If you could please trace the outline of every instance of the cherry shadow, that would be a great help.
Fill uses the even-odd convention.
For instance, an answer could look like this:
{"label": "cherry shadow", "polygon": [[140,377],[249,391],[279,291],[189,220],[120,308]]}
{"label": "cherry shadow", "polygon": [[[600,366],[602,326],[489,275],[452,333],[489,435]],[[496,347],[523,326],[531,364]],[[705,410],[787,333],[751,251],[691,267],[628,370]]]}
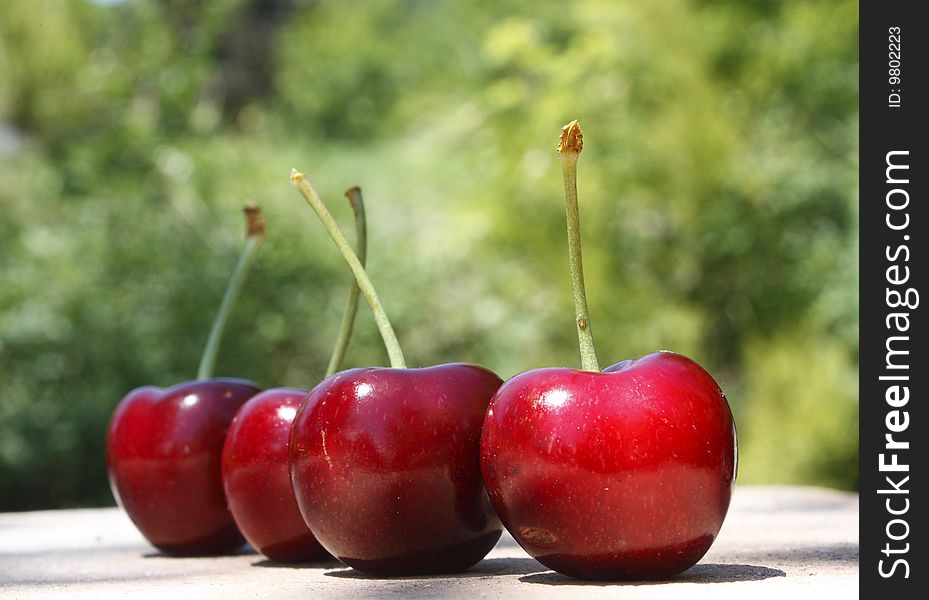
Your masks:
{"label": "cherry shadow", "polygon": [[251,563],[251,567],[282,569],[334,569],[345,566],[342,563],[333,557],[329,556],[318,560],[305,562],[284,562],[274,561],[267,558]]}
{"label": "cherry shadow", "polygon": [[543,565],[531,558],[516,557],[508,558],[490,558],[484,559],[466,571],[446,574],[439,574],[404,576],[386,576],[369,574],[350,568],[337,569],[324,574],[329,577],[362,580],[379,580],[383,579],[398,580],[426,580],[472,578],[489,578],[508,575],[525,575],[531,573],[537,573],[546,569]]}
{"label": "cherry shadow", "polygon": [[242,556],[257,555],[257,552],[249,545],[245,544],[237,549],[230,551],[221,553],[197,555],[175,554],[171,554],[157,550],[152,550],[142,554],[142,557],[148,559],[156,558],[169,559],[209,559],[224,558]]}
{"label": "cherry shadow", "polygon": [[782,570],[762,566],[741,564],[719,564],[709,563],[696,565],[679,575],[667,579],[642,581],[613,581],[581,580],[572,578],[553,571],[531,574],[519,578],[520,582],[557,586],[623,586],[661,585],[668,583],[724,583],[754,581],[758,581],[775,577],[786,577],[786,573]]}

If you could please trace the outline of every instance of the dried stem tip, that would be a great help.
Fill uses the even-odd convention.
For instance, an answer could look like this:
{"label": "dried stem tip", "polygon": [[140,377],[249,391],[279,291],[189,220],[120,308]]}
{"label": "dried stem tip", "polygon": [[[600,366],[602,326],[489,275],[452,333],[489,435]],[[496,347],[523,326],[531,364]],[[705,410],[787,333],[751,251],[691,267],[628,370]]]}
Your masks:
{"label": "dried stem tip", "polygon": [[579,125],[579,122],[575,119],[563,127],[561,131],[558,149],[558,153],[566,153],[570,152],[578,154],[583,150],[583,135]]}
{"label": "dried stem tip", "polygon": [[247,202],[243,209],[246,216],[247,230],[247,236],[252,237],[254,236],[263,237],[265,233],[265,223],[264,218],[258,206],[253,202]]}
{"label": "dried stem tip", "polygon": [[359,215],[363,213],[363,207],[361,197],[361,188],[358,186],[353,186],[344,193],[345,197],[348,199],[357,220]]}

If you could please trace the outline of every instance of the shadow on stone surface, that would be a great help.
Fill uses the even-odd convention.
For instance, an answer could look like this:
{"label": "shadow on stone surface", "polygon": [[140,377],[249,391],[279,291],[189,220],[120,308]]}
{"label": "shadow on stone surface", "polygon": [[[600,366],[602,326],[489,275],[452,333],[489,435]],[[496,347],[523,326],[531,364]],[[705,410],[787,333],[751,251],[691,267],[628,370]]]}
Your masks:
{"label": "shadow on stone surface", "polygon": [[325,573],[325,576],[350,579],[371,580],[385,579],[396,580],[427,580],[457,578],[493,577],[508,575],[525,575],[531,573],[537,573],[546,569],[543,565],[531,558],[489,558],[481,561],[476,565],[466,571],[446,574],[414,576],[398,576],[390,577],[367,574],[350,568],[336,570]]}
{"label": "shadow on stone surface", "polygon": [[740,553],[740,557],[760,560],[770,563],[782,564],[815,562],[820,563],[858,563],[860,555],[859,545],[850,543],[839,543],[835,544],[819,545],[752,550]]}
{"label": "shadow on stone surface", "polygon": [[143,553],[142,557],[148,559],[154,558],[173,559],[203,559],[201,558],[211,559],[251,555],[257,555],[257,553],[251,546],[246,544],[235,550],[220,553],[196,555],[178,554],[171,554],[154,549],[149,552]]}
{"label": "shadow on stone surface", "polygon": [[786,573],[781,570],[762,566],[738,564],[698,564],[680,575],[669,579],[649,581],[613,581],[581,580],[572,578],[553,571],[528,575],[519,578],[520,582],[559,586],[624,586],[657,585],[673,583],[724,583],[750,581],[758,581],[774,577],[786,577]]}
{"label": "shadow on stone surface", "polygon": [[264,559],[251,563],[252,567],[286,569],[335,569],[345,566],[333,557],[329,557],[314,561],[304,562],[279,562],[268,559]]}

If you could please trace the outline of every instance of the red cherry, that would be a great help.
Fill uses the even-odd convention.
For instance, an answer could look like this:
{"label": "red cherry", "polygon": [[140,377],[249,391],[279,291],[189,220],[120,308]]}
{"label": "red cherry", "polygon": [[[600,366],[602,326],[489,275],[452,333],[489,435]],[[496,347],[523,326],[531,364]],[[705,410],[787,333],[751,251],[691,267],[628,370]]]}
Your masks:
{"label": "red cherry", "polygon": [[249,202],[244,208],[247,234],[243,249],[216,316],[201,358],[196,380],[168,388],[144,387],[134,390],[124,397],[113,414],[107,434],[107,459],[111,488],[117,501],[146,538],[155,546],[167,553],[183,555],[223,553],[239,548],[243,541],[226,506],[221,473],[222,450],[227,430],[238,409],[261,389],[249,381],[212,377],[223,331],[235,301],[264,238],[264,220],[257,206]]}
{"label": "red cherry", "polygon": [[221,474],[221,456],[226,433],[235,414],[246,401],[261,390],[254,383],[233,379],[210,379],[183,383],[166,389],[143,387],[130,392],[119,404],[110,422],[107,438],[107,458],[111,488],[116,499],[148,541],[164,552],[181,555],[224,553],[235,550],[244,542],[226,506]]}
{"label": "red cherry", "polygon": [[265,391],[255,396],[243,405],[234,420],[228,433],[223,451],[222,470],[224,487],[230,510],[241,532],[255,549],[273,560],[285,562],[311,561],[324,557],[326,553],[309,530],[301,517],[291,485],[288,448],[291,426],[300,405],[310,392],[305,390],[290,388],[277,388]]}
{"label": "red cherry", "polygon": [[488,491],[502,522],[527,552],[546,566],[573,577],[596,579],[642,579],[666,577],[688,569],[706,553],[718,533],[728,509],[736,474],[736,431],[726,398],[712,377],[695,362],[675,353],[660,352],[609,367],[602,373],[559,368],[533,370],[515,377],[502,386],[491,402],[484,426],[481,449],[482,468]]}
{"label": "red cherry", "polygon": [[563,174],[570,268],[575,308],[575,319],[583,370],[558,368],[533,370],[519,375],[503,385],[491,402],[484,425],[481,448],[482,471],[494,506],[505,526],[531,555],[547,566],[573,577],[599,579],[641,579],[667,577],[689,568],[705,554],[716,537],[728,509],[736,474],[736,433],[729,405],[715,380],[695,362],[675,353],[661,352],[611,366],[601,373],[594,343],[584,284],[576,177],[577,160],[585,145],[579,123],[575,120],[562,128],[558,149]]}
{"label": "red cherry", "polygon": [[420,369],[370,368],[347,370],[325,380],[312,391],[293,423],[290,446],[292,481],[300,511],[321,544],[339,560],[359,570],[382,575],[405,575],[461,571],[475,564],[491,550],[503,532],[482,484],[479,457],[481,428],[487,404],[502,382],[494,373],[482,367],[464,364],[449,364]]}
{"label": "red cherry", "polygon": [[302,173],[293,170],[291,181],[319,218],[350,267],[378,325],[392,368],[357,369],[334,374],[313,390],[294,421],[290,440],[291,477],[301,514],[321,544],[332,554],[355,569],[383,575],[422,574],[463,570],[478,562],[494,545],[503,532],[482,484],[479,455],[480,433],[487,404],[502,382],[493,372],[475,365],[450,364],[422,369],[407,369],[402,350],[374,287],[360,261],[319,196]]}

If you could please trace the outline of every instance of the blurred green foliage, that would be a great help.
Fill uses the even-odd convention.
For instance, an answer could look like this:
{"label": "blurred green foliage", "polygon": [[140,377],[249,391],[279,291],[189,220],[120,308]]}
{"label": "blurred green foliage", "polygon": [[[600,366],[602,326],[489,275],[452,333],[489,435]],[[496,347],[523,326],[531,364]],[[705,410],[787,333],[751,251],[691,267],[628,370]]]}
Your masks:
{"label": "blurred green foliage", "polygon": [[[567,5],[523,0],[334,2],[290,0],[131,0],[120,2],[5,0],[0,12],[0,510],[110,503],[103,452],[106,421],[124,392],[143,384],[170,385],[193,377],[202,345],[243,238],[240,204],[254,198],[265,210],[269,237],[227,332],[218,370],[269,385],[314,386],[324,370],[350,280],[336,251],[288,182],[290,167],[303,168],[347,227],[351,214],[340,193],[354,183],[366,190],[371,232],[369,267],[413,366],[458,360],[483,363],[505,377],[542,365],[578,365],[566,255],[560,176],[554,148],[560,125],[577,116],[587,141],[579,167],[585,259],[594,331],[604,365],[664,347],[690,355],[714,373],[729,397],[739,424],[742,482],[795,482],[854,488],[857,484],[857,3],[852,1],[582,0]],[[372,320],[363,307],[347,366],[386,363]]]}

